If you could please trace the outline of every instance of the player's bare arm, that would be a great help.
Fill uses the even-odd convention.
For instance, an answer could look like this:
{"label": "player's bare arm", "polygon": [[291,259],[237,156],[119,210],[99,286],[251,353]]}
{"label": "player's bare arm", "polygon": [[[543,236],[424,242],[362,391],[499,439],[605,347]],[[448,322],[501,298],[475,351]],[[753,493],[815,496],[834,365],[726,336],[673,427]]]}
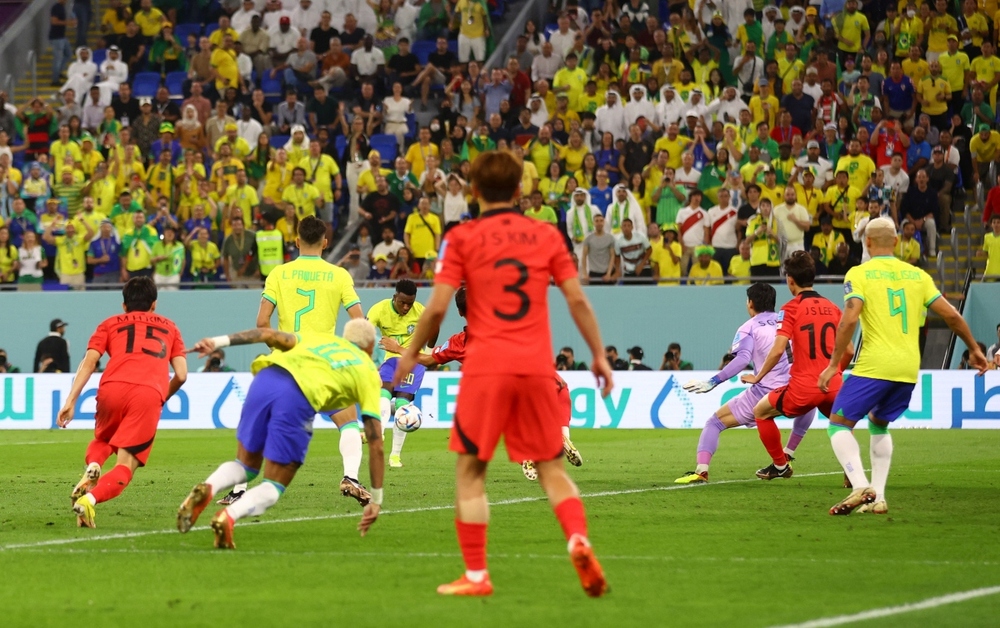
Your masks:
{"label": "player's bare arm", "polygon": [[363,423],[368,445],[370,478],[372,490],[372,500],[365,506],[362,519],[357,528],[363,538],[378,518],[381,506],[385,464],[384,448],[380,421],[370,417],[364,417]]}
{"label": "player's bare arm", "polygon": [[359,319],[364,317],[363,310],[360,303],[356,303],[346,310],[351,320]]}
{"label": "player's bare arm", "polygon": [[[579,278],[569,278],[559,286],[567,303],[571,316],[585,341],[592,353],[592,370],[601,389],[602,397],[607,397],[614,387],[611,369],[604,352],[604,346],[594,312],[586,296],[583,292]],[[436,294],[438,286],[434,286]]]}
{"label": "player's bare arm", "polygon": [[952,331],[958,335],[968,347],[969,353],[969,364],[977,370],[980,376],[991,368],[980,348],[965,320],[961,315],[947,299],[940,297],[932,302],[929,309],[940,316]]}
{"label": "player's bare arm", "polygon": [[755,384],[760,382],[777,364],[788,347],[789,339],[781,335],[776,335],[774,342],[764,362],[760,367],[756,374],[748,374],[741,376],[741,382],[748,384]]}
{"label": "player's bare arm", "polygon": [[[271,328],[271,318],[276,308],[274,303],[265,298],[261,298],[258,312],[256,320],[256,328]],[[360,306],[357,307],[360,311]]]}
{"label": "player's bare arm", "polygon": [[297,341],[295,334],[274,330],[269,328],[259,329],[259,328],[239,332],[225,336],[201,339],[188,352],[197,352],[200,357],[206,357],[217,349],[227,346],[233,346],[262,343],[266,344],[270,347],[286,351],[294,347]]}
{"label": "player's bare arm", "polygon": [[80,363],[70,391],[63,406],[58,413],[57,424],[60,428],[64,428],[74,419],[75,405],[83,389],[96,369],[102,354],[92,349],[88,349],[84,357]]}
{"label": "player's bare arm", "polygon": [[170,381],[166,399],[169,399],[181,388],[186,381],[188,373],[188,367],[186,357],[182,356],[176,356],[171,359],[171,364],[174,374]]}
{"label": "player's bare arm", "polygon": [[[390,337],[382,337],[380,341],[380,346],[388,352],[393,353],[402,354],[405,349],[394,339]],[[437,363],[431,354],[423,353],[418,353],[416,356],[416,363],[425,366],[435,366]]]}
{"label": "player's bare arm", "polygon": [[823,392],[827,392],[830,380],[835,376],[842,361],[847,357],[848,349],[853,345],[852,341],[864,304],[863,300],[856,298],[851,298],[846,302],[844,312],[837,330],[835,346],[829,365],[820,376],[817,387]]}
{"label": "player's bare arm", "polygon": [[[421,347],[433,343],[436,339],[441,324],[444,319],[456,289],[448,284],[439,283],[434,286],[431,296],[418,322],[409,346],[401,353],[393,380],[392,385],[397,387],[404,377],[409,374],[418,362],[418,355]],[[600,350],[597,355],[604,355],[598,332],[598,343]],[[593,324],[596,330],[596,319]],[[610,375],[610,366],[607,371]]]}

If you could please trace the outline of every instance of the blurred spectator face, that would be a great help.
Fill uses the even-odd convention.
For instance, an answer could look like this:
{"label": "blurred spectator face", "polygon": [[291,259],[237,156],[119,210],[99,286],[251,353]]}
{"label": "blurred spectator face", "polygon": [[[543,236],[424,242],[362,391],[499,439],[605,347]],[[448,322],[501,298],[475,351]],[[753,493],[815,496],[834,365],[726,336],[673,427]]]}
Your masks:
{"label": "blurred spectator face", "polygon": [[141,229],[145,224],[145,214],[141,211],[133,213],[133,224],[136,229]]}

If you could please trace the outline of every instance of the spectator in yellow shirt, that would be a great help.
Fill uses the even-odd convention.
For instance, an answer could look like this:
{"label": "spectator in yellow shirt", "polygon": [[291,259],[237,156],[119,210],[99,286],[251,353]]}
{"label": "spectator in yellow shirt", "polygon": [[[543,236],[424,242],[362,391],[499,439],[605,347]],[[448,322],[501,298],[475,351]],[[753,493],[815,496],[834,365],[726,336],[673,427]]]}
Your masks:
{"label": "spectator in yellow shirt", "polygon": [[465,64],[472,58],[480,62],[486,61],[486,40],[490,35],[486,22],[488,15],[485,2],[481,0],[459,0],[454,7],[454,18],[458,23],[459,32],[458,43],[458,55],[460,63]]}
{"label": "spectator in yellow shirt", "polygon": [[993,182],[989,180],[989,169],[991,164],[1000,158],[998,151],[1000,147],[1000,133],[991,129],[988,124],[981,124],[977,126],[978,133],[970,140],[969,147],[973,160],[977,167],[974,173],[973,183],[983,182],[985,187],[989,188]]}
{"label": "spectator in yellow shirt", "polygon": [[281,200],[294,206],[299,220],[307,216],[315,216],[322,202],[322,197],[316,187],[305,181],[306,177],[305,170],[299,166],[293,169],[292,185],[284,189]]}
{"label": "spectator in yellow shirt", "polygon": [[230,36],[234,42],[238,40],[240,35],[235,29],[231,28],[231,24],[230,17],[226,15],[220,15],[218,22],[219,27],[209,36],[209,40],[213,48],[221,46],[226,35]]}
{"label": "spectator in yellow shirt", "polygon": [[894,250],[894,256],[902,261],[915,265],[919,262],[921,253],[920,244],[914,237],[916,230],[914,223],[908,220],[904,220],[902,224],[902,235],[898,240]]}
{"label": "spectator in yellow shirt", "polygon": [[780,107],[779,101],[771,92],[770,82],[765,78],[761,77],[758,82],[759,93],[750,98],[748,107],[752,115],[752,122],[755,127],[761,122],[767,122],[770,129],[774,128],[777,114]]}
{"label": "spectator in yellow shirt", "polygon": [[930,75],[922,80],[916,87],[916,92],[918,96],[922,111],[930,117],[932,125],[940,129],[949,128],[947,112],[952,95],[951,87],[948,81],[943,78],[941,64],[935,60],[929,64]]}
{"label": "spectator in yellow shirt", "polygon": [[866,16],[858,11],[858,0],[847,0],[844,5],[844,10],[832,20],[842,63],[848,56],[855,57],[862,47],[867,48],[870,38],[870,27]]}
{"label": "spectator in yellow shirt", "polygon": [[186,240],[191,256],[191,272],[195,281],[204,283],[214,281],[222,264],[221,255],[216,244],[209,239],[210,233],[208,229],[201,227],[187,236]]}
{"label": "spectator in yellow shirt", "polygon": [[925,21],[927,41],[926,43],[927,51],[925,56],[929,64],[937,61],[938,57],[947,50],[947,39],[949,35],[958,35],[959,31],[957,21],[948,12],[948,0],[935,0],[933,6],[934,10],[929,18]]}
{"label": "spectator in yellow shirt", "polygon": [[157,8],[153,7],[152,0],[141,0],[140,9],[135,15],[133,19],[140,28],[142,35],[149,40],[158,36],[166,20],[164,14]]}
{"label": "spectator in yellow shirt", "polygon": [[[65,231],[60,235],[54,233],[54,228],[58,228],[55,222],[49,223],[46,227],[42,237],[45,242],[56,247],[56,254],[55,271],[59,276],[60,284],[68,286],[74,289],[84,289],[85,283],[86,257],[90,242],[95,233],[86,222],[76,221],[71,220],[61,225]],[[79,233],[78,224],[85,229],[85,233]]]}
{"label": "spectator in yellow shirt", "polygon": [[941,66],[941,75],[949,84],[952,94],[952,107],[959,112],[964,104],[964,91],[967,83],[971,76],[971,65],[967,54],[959,49],[958,37],[950,34],[947,41],[948,50],[938,57],[938,62]]}
{"label": "spectator in yellow shirt", "polygon": [[699,285],[721,285],[724,283],[722,279],[724,274],[720,264],[712,258],[715,253],[714,247],[707,245],[696,247],[695,254],[697,257],[697,263],[692,266],[688,274],[689,280],[688,284]]}
{"label": "spectator in yellow shirt", "polygon": [[222,46],[214,49],[210,57],[210,64],[217,91],[222,95],[228,87],[240,88],[240,76],[236,60],[236,55],[233,49],[233,39],[232,35],[226,35],[222,41]]}

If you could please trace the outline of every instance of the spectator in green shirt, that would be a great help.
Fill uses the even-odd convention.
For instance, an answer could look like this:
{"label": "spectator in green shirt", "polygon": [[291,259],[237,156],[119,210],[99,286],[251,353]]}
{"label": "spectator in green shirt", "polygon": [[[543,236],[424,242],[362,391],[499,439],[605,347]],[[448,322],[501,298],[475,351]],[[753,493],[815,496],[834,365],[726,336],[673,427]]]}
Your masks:
{"label": "spectator in green shirt", "polygon": [[670,344],[661,364],[660,370],[693,370],[693,364],[682,359],[681,354],[681,346],[676,342]]}
{"label": "spectator in green shirt", "polygon": [[152,247],[152,257],[151,261],[154,266],[154,280],[159,290],[177,290],[184,270],[186,251],[184,245],[178,240],[176,227],[168,225],[163,230],[163,240],[157,240]]}
{"label": "spectator in green shirt", "polygon": [[555,210],[551,207],[543,204],[543,196],[541,192],[536,190],[530,195],[530,204],[529,209],[525,210],[524,215],[554,225],[558,225],[558,218]]}
{"label": "spectator in green shirt", "polygon": [[59,198],[65,207],[70,218],[74,217],[82,210],[83,198],[82,190],[87,185],[86,181],[74,181],[73,168],[63,168],[61,171],[60,181],[53,185],[53,196]]}

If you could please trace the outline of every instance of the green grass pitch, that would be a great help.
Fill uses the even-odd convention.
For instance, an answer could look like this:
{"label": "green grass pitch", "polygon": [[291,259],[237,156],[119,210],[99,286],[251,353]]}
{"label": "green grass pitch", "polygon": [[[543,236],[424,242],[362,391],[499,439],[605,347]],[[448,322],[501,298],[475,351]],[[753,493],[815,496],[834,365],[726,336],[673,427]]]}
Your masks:
{"label": "green grass pitch", "polygon": [[[190,487],[235,453],[232,431],[160,431],[150,463],[119,499],[98,506],[97,530],[76,529],[68,496],[82,468],[86,432],[0,432],[0,563],[2,567],[0,626],[435,626],[774,626],[911,603],[950,593],[1000,585],[1000,431],[894,431],[895,456],[887,494],[889,516],[830,517],[826,510],[847,493],[825,432],[813,429],[800,446],[793,479],[761,482],[752,473],[769,462],[755,432],[741,429],[724,434],[707,486],[676,488],[672,480],[693,467],[697,431],[575,431],[586,465],[570,471],[585,495],[592,539],[613,590],[604,599],[586,599],[566,556],[565,542],[538,485],[524,480],[517,465],[497,461],[487,481],[493,507],[488,549],[495,594],[489,599],[441,599],[433,589],[463,572],[453,529],[453,455],[446,451],[446,431],[420,430],[407,439],[403,469],[387,469],[386,512],[364,540],[355,531],[361,508],[336,492],[342,470],[335,431],[317,431],[306,465],[277,506],[263,516],[236,525],[236,552],[214,551],[206,524],[184,536],[173,530],[176,509]],[[881,626],[996,626],[1000,615],[1000,594],[875,620]],[[867,431],[857,430],[858,437],[867,461]]]}

